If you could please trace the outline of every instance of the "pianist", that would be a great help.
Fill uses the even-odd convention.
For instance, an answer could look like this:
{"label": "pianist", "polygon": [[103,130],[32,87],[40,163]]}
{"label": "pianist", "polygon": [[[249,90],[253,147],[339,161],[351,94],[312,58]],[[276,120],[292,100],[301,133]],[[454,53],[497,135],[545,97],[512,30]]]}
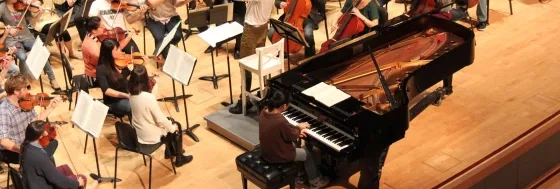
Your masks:
{"label": "pianist", "polygon": [[[323,177],[316,166],[309,150],[305,148],[295,148],[292,142],[298,141],[298,137],[306,137],[304,131],[309,128],[308,122],[300,123],[296,126],[291,125],[285,117],[280,113],[287,110],[290,99],[290,95],[282,91],[274,91],[270,98],[268,99],[267,106],[260,114],[259,127],[259,136],[260,144],[263,154],[263,158],[270,163],[285,163],[293,161],[303,161],[309,182],[312,188],[317,188],[327,186],[330,180],[326,177]],[[298,182],[303,183],[303,179],[298,179]]]}

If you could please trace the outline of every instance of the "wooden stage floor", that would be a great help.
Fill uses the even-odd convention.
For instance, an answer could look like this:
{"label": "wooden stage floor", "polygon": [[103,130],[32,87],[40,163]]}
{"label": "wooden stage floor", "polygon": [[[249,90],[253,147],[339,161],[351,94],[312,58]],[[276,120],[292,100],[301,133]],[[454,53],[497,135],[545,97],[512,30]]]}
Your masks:
{"label": "wooden stage floor", "polygon": [[[536,0],[513,1],[514,15],[509,15],[508,0],[492,1],[489,27],[483,32],[475,31],[477,44],[474,64],[455,74],[453,95],[445,99],[441,107],[430,107],[412,122],[405,138],[391,146],[383,172],[381,188],[430,188],[473,163],[509,141],[560,108],[560,87],[557,83],[560,79],[560,54],[556,54],[560,46],[558,42],[560,35],[560,1],[553,0],[547,4],[541,4]],[[229,101],[228,80],[224,79],[219,82],[219,89],[215,90],[210,82],[195,79],[212,74],[210,55],[203,53],[207,46],[198,36],[194,35],[187,39],[187,51],[199,59],[191,84],[187,87],[188,93],[195,95],[187,99],[191,124],[198,123],[202,126],[194,131],[202,141],[197,143],[185,136],[184,143],[187,154],[194,155],[194,161],[176,170],[178,175],[173,175],[169,161],[164,158],[162,148],[154,154],[153,188],[241,188],[241,180],[234,161],[235,157],[245,151],[208,129],[202,117],[222,108],[221,101]],[[66,125],[60,129],[60,144],[55,156],[57,164],[73,164],[77,172],[84,174],[96,173],[96,168],[93,147],[90,140],[87,153],[83,154],[85,134],[79,129]],[[119,157],[118,177],[124,180],[117,184],[118,188],[148,188],[148,167],[143,166],[141,156],[120,150]],[[114,172],[114,160],[116,136],[113,118],[107,118],[101,138],[97,140],[102,176],[112,176]],[[231,59],[231,67],[234,99],[236,103],[240,87],[239,69],[235,60]],[[351,188],[357,185],[358,173],[347,178],[336,181],[328,188]],[[51,121],[61,120],[70,121],[71,114],[68,110],[68,104],[64,103],[50,117]],[[225,51],[221,50],[216,60],[216,73],[222,74],[227,72]],[[159,96],[172,94],[170,79],[165,75],[161,80]],[[53,64],[60,85],[65,87],[59,58],[53,57]],[[403,5],[390,2],[389,9],[391,18],[403,12]],[[329,24],[333,13],[339,11],[338,2],[332,1],[327,4]],[[316,47],[326,40],[322,23],[320,29],[315,31]],[[169,103],[172,116],[185,125],[184,110],[175,112]],[[72,60],[75,74],[83,74],[83,61]],[[0,186],[5,186],[6,173],[0,175]],[[142,50],[142,34],[134,38]],[[112,183],[101,183],[98,188],[112,188]],[[33,92],[39,92],[38,80],[33,83]],[[73,27],[70,31],[74,39],[79,39],[76,31]],[[151,35],[147,34],[148,44],[154,44]],[[92,96],[101,97],[99,90],[95,89]],[[59,54],[57,49],[49,47],[52,54]],[[180,8],[181,16],[185,18],[185,8]],[[152,72],[156,68],[152,62],[148,67]],[[51,91],[49,84],[45,84],[46,93]],[[150,55],[154,48],[150,45],[147,50]],[[474,17],[477,11],[473,8],[470,12]],[[80,44],[79,40],[73,43],[77,48]],[[160,106],[165,112],[165,105],[160,102]],[[233,47],[233,41],[228,47]]]}

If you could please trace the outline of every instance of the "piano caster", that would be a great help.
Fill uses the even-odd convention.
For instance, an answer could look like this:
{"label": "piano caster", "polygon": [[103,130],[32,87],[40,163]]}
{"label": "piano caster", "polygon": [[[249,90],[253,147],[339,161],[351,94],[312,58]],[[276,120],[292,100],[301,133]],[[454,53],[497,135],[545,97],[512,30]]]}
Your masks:
{"label": "piano caster", "polygon": [[445,97],[443,95],[441,96],[435,101],[433,102],[435,103],[431,104],[437,107],[439,107],[442,103]]}

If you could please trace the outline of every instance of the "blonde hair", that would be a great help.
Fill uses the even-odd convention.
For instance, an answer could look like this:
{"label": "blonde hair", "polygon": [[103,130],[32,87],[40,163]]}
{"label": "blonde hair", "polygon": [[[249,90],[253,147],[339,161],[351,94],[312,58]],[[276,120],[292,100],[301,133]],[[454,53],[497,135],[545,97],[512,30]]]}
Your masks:
{"label": "blonde hair", "polygon": [[29,83],[26,77],[22,74],[18,74],[20,73],[12,75],[8,78],[4,85],[5,90],[7,94],[8,95],[12,95],[17,90],[19,90],[28,86]]}

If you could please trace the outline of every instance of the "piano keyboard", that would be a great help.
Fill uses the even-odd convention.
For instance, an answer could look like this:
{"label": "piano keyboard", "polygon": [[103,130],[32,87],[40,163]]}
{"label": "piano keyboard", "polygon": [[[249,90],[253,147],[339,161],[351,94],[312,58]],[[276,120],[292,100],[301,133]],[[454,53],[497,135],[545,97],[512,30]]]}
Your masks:
{"label": "piano keyboard", "polygon": [[316,139],[326,145],[334,149],[338,152],[354,143],[354,137],[344,132],[332,125],[327,123],[322,123],[317,121],[317,117],[306,112],[300,108],[290,105],[288,109],[281,114],[287,119],[289,123],[295,126],[301,122],[307,122],[310,124],[310,128],[304,132],[308,135]]}

